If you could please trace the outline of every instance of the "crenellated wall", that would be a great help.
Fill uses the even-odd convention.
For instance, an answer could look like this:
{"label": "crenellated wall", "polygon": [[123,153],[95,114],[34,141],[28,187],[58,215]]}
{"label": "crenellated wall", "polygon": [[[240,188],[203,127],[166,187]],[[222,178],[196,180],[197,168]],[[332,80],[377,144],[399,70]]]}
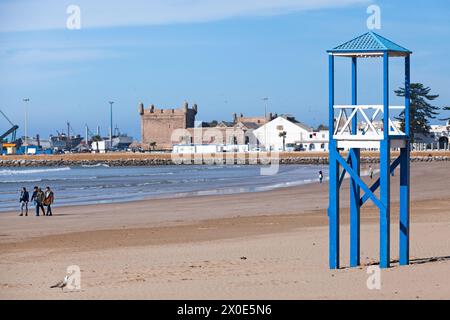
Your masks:
{"label": "crenellated wall", "polygon": [[197,106],[195,103],[191,109],[186,101],[183,106],[179,108],[164,109],[160,108],[157,108],[152,104],[147,110],[141,102],[138,109],[141,119],[141,139],[143,144],[149,144],[155,141],[157,150],[167,150],[172,149],[171,135],[174,130],[181,129],[193,128],[195,123],[195,117],[197,113]]}

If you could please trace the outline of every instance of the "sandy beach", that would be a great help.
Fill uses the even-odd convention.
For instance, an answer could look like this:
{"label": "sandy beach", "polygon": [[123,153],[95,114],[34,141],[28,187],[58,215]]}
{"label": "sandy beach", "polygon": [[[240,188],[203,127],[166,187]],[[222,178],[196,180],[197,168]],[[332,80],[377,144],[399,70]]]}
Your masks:
{"label": "sandy beach", "polygon": [[[412,265],[401,267],[395,262],[398,256],[398,177],[392,177],[392,195],[393,203],[391,236],[393,268],[381,271],[382,281],[381,290],[369,290],[366,285],[367,277],[367,266],[378,262],[378,212],[370,203],[362,209],[362,224],[361,267],[350,269],[348,253],[348,181],[342,195],[342,270],[328,270],[328,232],[326,211],[328,195],[328,184],[315,184],[279,189],[266,192],[203,196],[165,200],[148,200],[129,203],[66,207],[55,209],[55,217],[20,217],[14,212],[0,214],[0,299],[450,299],[450,192],[448,185],[450,174],[448,162],[412,163],[411,253]],[[78,265],[81,269],[81,291],[73,292],[48,288],[63,278],[68,265]]]}

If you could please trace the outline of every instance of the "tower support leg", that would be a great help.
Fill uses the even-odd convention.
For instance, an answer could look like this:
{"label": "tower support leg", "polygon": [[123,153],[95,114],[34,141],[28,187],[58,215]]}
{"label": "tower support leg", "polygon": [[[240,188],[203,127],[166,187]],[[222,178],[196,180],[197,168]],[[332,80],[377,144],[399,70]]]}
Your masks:
{"label": "tower support leg", "polygon": [[[350,180],[350,267],[360,266],[360,187],[352,177]],[[350,152],[351,161],[350,165],[359,177],[360,175],[360,149],[351,149]]]}
{"label": "tower support leg", "polygon": [[380,209],[380,268],[390,268],[390,141],[387,139],[380,142],[380,199],[384,207],[385,208]]}
{"label": "tower support leg", "polygon": [[330,269],[338,269],[340,266],[340,257],[339,220],[339,175],[338,152],[336,140],[333,139],[334,127],[334,56],[329,54],[329,161],[330,165],[329,182],[329,206],[328,210],[329,226],[329,265]]}
{"label": "tower support leg", "polygon": [[410,227],[410,150],[409,141],[406,141],[406,147],[401,149],[400,179],[400,234],[399,257],[400,265],[409,265]]}
{"label": "tower support leg", "polygon": [[[360,265],[360,188],[356,181],[352,178],[350,178],[350,266],[353,267]],[[358,101],[357,68],[357,58],[353,56],[352,61],[352,105],[356,106]],[[350,165],[355,172],[360,176],[360,149],[350,149]],[[352,120],[352,133],[356,135],[358,132],[358,123],[357,114],[355,114]]]}
{"label": "tower support leg", "polygon": [[340,265],[340,230],[339,226],[340,222],[339,201],[339,187],[338,183],[339,179],[339,165],[336,156],[338,152],[335,141],[330,140],[330,148],[329,152],[330,160],[329,202],[328,217],[329,215],[329,265],[330,269],[339,269]]}

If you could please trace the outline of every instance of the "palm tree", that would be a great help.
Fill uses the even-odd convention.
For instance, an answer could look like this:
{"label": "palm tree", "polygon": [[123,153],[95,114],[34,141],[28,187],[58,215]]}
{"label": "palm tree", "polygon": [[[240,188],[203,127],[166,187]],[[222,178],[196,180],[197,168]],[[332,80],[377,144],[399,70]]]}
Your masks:
{"label": "palm tree", "polygon": [[317,129],[317,131],[327,130],[329,129],[328,126],[324,125],[325,124],[320,124]]}
{"label": "palm tree", "polygon": [[93,136],[92,137],[92,141],[95,142],[102,141],[102,139],[100,135],[95,135]]}
{"label": "palm tree", "polygon": [[280,136],[283,140],[283,151],[285,151],[285,141],[287,133],[286,131],[283,131],[279,133],[279,138]]}
{"label": "palm tree", "polygon": [[155,151],[157,144],[156,142],[152,142],[149,144],[153,151],[154,149]]}
{"label": "palm tree", "polygon": [[95,142],[99,142],[103,140],[101,136],[99,135],[96,135],[92,136],[92,146],[96,145],[96,151],[99,152],[99,145],[98,143],[94,144]]}

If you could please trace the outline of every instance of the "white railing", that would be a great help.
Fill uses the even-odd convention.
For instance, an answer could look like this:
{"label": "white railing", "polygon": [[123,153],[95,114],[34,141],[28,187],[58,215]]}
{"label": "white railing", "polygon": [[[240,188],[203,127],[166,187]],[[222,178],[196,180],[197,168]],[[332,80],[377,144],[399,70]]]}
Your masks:
{"label": "white railing", "polygon": [[[333,138],[339,140],[382,140],[384,135],[383,120],[382,120],[384,105],[335,105],[334,109],[339,111],[339,113],[335,123],[334,133]],[[396,124],[389,118],[389,135],[395,135],[400,136],[404,134]],[[358,124],[356,132],[353,132],[352,127],[352,121],[358,114]],[[406,106],[390,106],[389,110],[404,110]],[[349,110],[350,114],[347,113]]]}

